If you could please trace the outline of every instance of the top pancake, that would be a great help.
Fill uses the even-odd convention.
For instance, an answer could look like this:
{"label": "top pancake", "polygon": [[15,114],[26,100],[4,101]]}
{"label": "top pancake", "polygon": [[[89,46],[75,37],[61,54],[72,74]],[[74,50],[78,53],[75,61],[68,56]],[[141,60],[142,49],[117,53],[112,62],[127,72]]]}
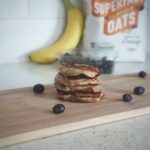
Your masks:
{"label": "top pancake", "polygon": [[71,77],[75,77],[81,75],[84,77],[84,76],[86,77],[93,78],[99,75],[100,73],[99,69],[95,67],[84,64],[62,64],[60,68],[61,75],[62,74],[64,75],[62,76]]}

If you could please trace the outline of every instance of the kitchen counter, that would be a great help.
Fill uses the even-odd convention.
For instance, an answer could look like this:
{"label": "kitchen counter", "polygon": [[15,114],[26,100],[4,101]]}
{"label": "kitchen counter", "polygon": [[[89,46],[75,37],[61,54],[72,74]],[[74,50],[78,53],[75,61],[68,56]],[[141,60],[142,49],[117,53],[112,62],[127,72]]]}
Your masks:
{"label": "kitchen counter", "polygon": [[[15,149],[23,150],[28,149],[32,150],[37,149],[37,150],[46,149],[59,150],[57,149],[68,150],[74,150],[78,149],[85,150],[101,150],[99,149],[106,150],[127,150],[125,149],[132,150],[142,150],[140,149],[149,150],[150,148],[150,115],[145,115],[145,116],[114,122],[107,124],[102,125],[88,128],[59,135],[27,142],[14,145],[8,147],[0,148],[3,150],[17,150]],[[58,71],[59,66],[58,63],[51,65],[38,65],[33,63],[27,62],[28,63],[14,64],[0,64],[0,90],[12,89],[16,88],[32,86],[37,83],[48,84],[53,84],[54,77]],[[142,70],[146,71],[146,72],[150,73],[150,61],[145,63],[116,63],[113,75],[132,73],[136,73]]]}

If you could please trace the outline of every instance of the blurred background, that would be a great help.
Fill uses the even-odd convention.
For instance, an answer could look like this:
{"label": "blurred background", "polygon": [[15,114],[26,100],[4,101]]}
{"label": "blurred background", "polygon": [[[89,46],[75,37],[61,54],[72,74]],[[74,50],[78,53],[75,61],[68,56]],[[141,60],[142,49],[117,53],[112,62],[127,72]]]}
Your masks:
{"label": "blurred background", "polygon": [[[66,18],[66,14],[65,12],[66,10],[64,6],[63,0],[0,0],[0,63],[24,62],[28,60],[27,55],[30,51],[38,49],[50,45],[58,39],[62,33],[65,26]],[[73,3],[81,8],[82,6],[82,1],[80,0],[72,0]]]}
{"label": "blurred background", "polygon": [[[55,42],[59,38],[62,33],[65,26],[66,18],[65,8],[62,0],[6,0],[0,0],[0,64],[4,63],[21,62],[25,62],[28,60],[27,55],[30,51],[38,49],[50,45]],[[150,6],[147,12],[147,18],[144,20],[148,22],[147,27],[149,27],[150,25],[150,12]],[[81,8],[82,8],[82,0],[72,0],[73,3]],[[147,28],[147,41],[149,41],[150,33],[149,29]],[[149,46],[147,46],[147,50],[149,53]]]}
{"label": "blurred background", "polygon": [[[0,73],[0,89],[16,88],[21,87],[31,86],[36,83],[41,83],[46,84],[53,83],[53,79],[55,75],[58,71],[58,67],[56,63],[56,65],[42,65],[31,63],[29,63],[28,54],[33,50],[39,49],[43,47],[47,47],[59,39],[64,30],[66,21],[66,10],[64,5],[63,0],[0,0]],[[150,70],[150,66],[148,62],[147,64],[143,63],[129,64],[117,63],[113,74],[134,73],[140,70]],[[147,38],[145,39],[147,44],[146,54],[149,61],[150,56],[150,32],[149,28],[150,24],[150,1],[147,0],[148,4],[145,6],[148,6],[147,14],[145,20],[147,23]],[[74,4],[82,9],[82,0],[71,0]],[[20,78],[17,77],[20,76]]]}

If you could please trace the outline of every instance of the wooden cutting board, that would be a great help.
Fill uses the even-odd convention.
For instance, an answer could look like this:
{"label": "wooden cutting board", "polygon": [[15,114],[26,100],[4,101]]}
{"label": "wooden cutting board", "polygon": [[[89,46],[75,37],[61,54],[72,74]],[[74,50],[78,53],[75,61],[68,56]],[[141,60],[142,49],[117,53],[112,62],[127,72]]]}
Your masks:
{"label": "wooden cutting board", "polygon": [[[139,78],[136,74],[131,74],[129,75],[124,75],[109,77],[102,77],[103,83],[102,89],[105,94],[105,98],[101,102],[92,104],[66,102],[58,100],[56,95],[55,88],[50,85],[46,85],[45,93],[41,94],[36,94],[32,92],[32,87],[12,90],[2,91],[0,93],[0,147],[36,139],[50,136],[75,130],[93,126],[115,121],[129,118],[144,115],[150,113],[150,74],[144,79]],[[52,109],[53,106],[59,103],[63,103],[66,107],[66,111],[60,115],[53,114]],[[133,94],[133,88],[136,86],[141,86],[145,87],[146,91],[144,95],[138,96]],[[129,93],[133,95],[133,101],[128,103],[122,101],[122,95],[125,93]]]}

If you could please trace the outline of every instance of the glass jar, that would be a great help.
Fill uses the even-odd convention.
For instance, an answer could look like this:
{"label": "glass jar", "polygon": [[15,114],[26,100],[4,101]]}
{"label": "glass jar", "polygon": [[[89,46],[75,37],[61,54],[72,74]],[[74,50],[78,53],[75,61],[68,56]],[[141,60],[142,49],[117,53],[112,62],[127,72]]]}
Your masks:
{"label": "glass jar", "polygon": [[[86,53],[85,55],[82,50],[77,49],[76,51],[75,49],[75,51],[71,53],[67,53],[64,55],[60,57],[60,63],[78,64],[84,64],[91,65],[100,69],[100,73],[103,74],[111,74],[113,72],[115,64],[115,60],[117,57],[117,56],[116,52],[110,51],[101,51],[101,55],[99,55],[99,56],[93,53],[92,54],[88,54]],[[83,52],[81,53],[80,53],[81,51]]]}

